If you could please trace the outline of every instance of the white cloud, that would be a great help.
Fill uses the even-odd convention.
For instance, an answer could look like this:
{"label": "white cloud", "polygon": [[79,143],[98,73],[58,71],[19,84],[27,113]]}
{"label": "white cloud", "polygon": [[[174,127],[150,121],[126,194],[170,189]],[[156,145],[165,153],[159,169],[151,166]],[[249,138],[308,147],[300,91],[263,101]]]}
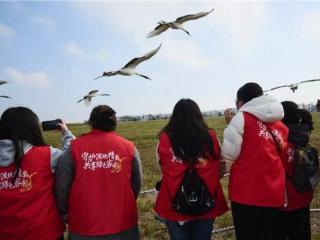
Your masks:
{"label": "white cloud", "polygon": [[39,16],[33,16],[31,20],[32,20],[33,23],[37,25],[42,26],[47,29],[51,29],[55,27],[55,23],[53,19],[47,17]]}
{"label": "white cloud", "polygon": [[10,79],[14,80],[18,85],[22,86],[26,86],[32,88],[34,88],[45,89],[50,87],[52,83],[51,79],[48,77],[46,73],[42,72],[23,72],[13,68],[6,68],[6,73]]}
{"label": "white cloud", "polygon": [[63,48],[64,48],[65,53],[72,56],[84,56],[85,54],[85,53],[76,42],[70,42],[66,44],[65,44]]}
{"label": "white cloud", "polygon": [[254,2],[247,3],[218,3],[215,13],[215,19],[213,24],[219,24],[226,29],[233,41],[238,45],[243,45],[247,46],[249,45],[258,39],[259,33],[260,30],[265,23],[267,19],[267,9],[266,4],[262,3],[252,3]]}
{"label": "white cloud", "polygon": [[103,47],[96,48],[92,49],[85,49],[78,44],[78,43],[74,41],[70,41],[70,42],[62,44],[61,45],[60,50],[65,54],[72,57],[75,57],[81,60],[93,60],[93,61],[97,60],[101,61],[105,61],[108,55],[107,52],[109,51]]}
{"label": "white cloud", "polygon": [[166,44],[161,51],[160,55],[158,56],[167,62],[172,63],[178,67],[180,66],[185,69],[194,69],[198,70],[207,68],[212,65],[213,61],[212,58],[202,52],[200,47],[189,39],[181,40],[183,39],[176,39],[170,38],[172,39],[166,39]]}
{"label": "white cloud", "polygon": [[7,25],[2,23],[0,23],[0,40],[1,38],[6,39],[10,39],[14,37],[15,33],[16,32]]}
{"label": "white cloud", "polygon": [[301,32],[304,37],[309,39],[311,40],[320,41],[320,29],[319,25],[320,21],[320,11],[313,11],[305,14],[305,15],[303,18],[301,26]]}

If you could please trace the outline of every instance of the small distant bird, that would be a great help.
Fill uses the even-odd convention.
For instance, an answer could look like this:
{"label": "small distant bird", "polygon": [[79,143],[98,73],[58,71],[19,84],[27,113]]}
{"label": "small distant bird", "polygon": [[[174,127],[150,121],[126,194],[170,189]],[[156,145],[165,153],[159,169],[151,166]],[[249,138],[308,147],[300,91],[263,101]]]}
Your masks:
{"label": "small distant bird", "polygon": [[0,85],[2,85],[8,83],[7,81],[1,80],[0,81]]}
{"label": "small distant bird", "polygon": [[79,103],[84,100],[85,104],[88,105],[90,104],[93,97],[100,96],[111,96],[108,94],[98,94],[98,91],[100,90],[93,90],[91,91],[87,94],[88,95],[82,96],[84,97],[77,102],[78,103]]}
{"label": "small distant bird", "polygon": [[178,18],[174,21],[172,22],[168,22],[162,21],[158,22],[158,26],[152,31],[147,35],[147,38],[150,38],[158,35],[165,31],[169,28],[174,29],[179,29],[183,31],[189,35],[190,36],[191,36],[189,32],[185,29],[183,27],[183,23],[190,20],[195,20],[199,18],[201,18],[207,15],[213,11],[215,10],[213,9],[208,12],[201,12],[194,14],[186,15]]}
{"label": "small distant bird", "polygon": [[148,53],[141,57],[135,58],[130,61],[122,68],[116,71],[104,72],[103,75],[96,78],[95,79],[95,80],[102,77],[117,75],[117,74],[127,76],[136,75],[142,77],[146,79],[151,80],[148,76],[140,74],[135,71],[136,66],[145,61],[149,59],[155,55],[159,50],[161,48],[162,44],[160,44],[158,48],[149,52]]}
{"label": "small distant bird", "polygon": [[265,91],[263,92],[266,92],[281,88],[287,87],[289,88],[294,92],[298,89],[298,85],[304,83],[319,81],[320,81],[320,79],[310,79],[312,80],[307,80],[299,82],[300,83],[295,83],[287,85],[283,85],[275,87]]}
{"label": "small distant bird", "polygon": [[4,95],[0,95],[0,98],[4,98],[13,99],[11,97]]}

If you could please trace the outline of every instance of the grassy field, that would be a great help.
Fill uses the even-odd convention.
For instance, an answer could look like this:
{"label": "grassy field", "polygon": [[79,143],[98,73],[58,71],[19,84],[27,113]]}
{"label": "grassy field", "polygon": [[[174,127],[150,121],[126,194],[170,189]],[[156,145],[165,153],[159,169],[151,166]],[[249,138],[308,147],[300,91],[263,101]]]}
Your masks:
{"label": "grassy field", "polygon": [[[117,131],[124,137],[134,142],[140,152],[141,156],[144,176],[143,183],[143,191],[154,187],[155,183],[159,180],[159,170],[155,161],[155,150],[157,142],[157,135],[161,128],[165,125],[166,121],[164,120],[157,120],[155,121],[119,123]],[[139,213],[139,226],[142,238],[143,239],[155,239],[160,240],[169,239],[165,227],[154,218],[153,208],[155,197],[153,194],[145,194],[147,195],[140,196],[138,201]],[[320,114],[316,112],[313,116],[315,124],[313,133],[311,139],[312,144],[320,150]],[[220,140],[222,140],[222,135],[225,124],[223,117],[219,117],[215,118],[207,118],[206,120],[209,126],[214,128]],[[312,223],[313,240],[320,240],[320,213],[312,213],[311,217]],[[60,132],[46,132],[44,133],[47,143],[59,147]],[[232,225],[230,210],[227,214],[217,219],[215,225],[215,229]],[[76,136],[78,136],[89,131],[89,127],[82,124],[72,124],[68,126]],[[231,231],[221,234],[217,234],[213,237],[216,239],[235,239],[233,231]],[[312,208],[320,208],[320,186],[318,186],[312,206]],[[224,188],[226,194],[227,179],[222,180]]]}

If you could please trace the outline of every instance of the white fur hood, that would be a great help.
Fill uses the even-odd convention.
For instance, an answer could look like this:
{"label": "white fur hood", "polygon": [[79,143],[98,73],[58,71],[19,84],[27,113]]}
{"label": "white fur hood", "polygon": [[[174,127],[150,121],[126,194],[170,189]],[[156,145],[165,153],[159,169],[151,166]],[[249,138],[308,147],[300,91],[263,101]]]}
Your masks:
{"label": "white fur hood", "polygon": [[280,120],[284,117],[284,111],[281,103],[273,97],[269,95],[264,95],[253,99],[242,106],[239,110],[239,112],[247,112],[253,115],[259,119],[264,122],[274,122]]}
{"label": "white fur hood", "polygon": [[273,97],[269,95],[264,95],[253,99],[242,106],[237,113],[233,118],[226,129],[224,131],[222,150],[222,155],[225,159],[233,161],[237,159],[240,154],[241,149],[243,140],[244,124],[244,119],[243,112],[247,112],[253,115],[263,122],[274,122],[282,119],[284,115],[283,107],[280,102]]}

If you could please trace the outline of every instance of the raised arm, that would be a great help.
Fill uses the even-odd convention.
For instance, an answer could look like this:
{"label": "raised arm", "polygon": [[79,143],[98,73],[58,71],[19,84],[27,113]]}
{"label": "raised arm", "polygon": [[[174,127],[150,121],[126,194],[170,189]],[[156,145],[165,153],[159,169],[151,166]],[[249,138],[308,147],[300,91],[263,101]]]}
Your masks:
{"label": "raised arm", "polygon": [[243,140],[244,122],[243,112],[238,112],[232,119],[227,127],[224,131],[223,139],[222,152],[222,157],[226,160],[233,161],[237,159],[239,157]]}
{"label": "raised arm", "polygon": [[69,146],[72,140],[76,138],[75,137],[68,128],[65,122],[63,120],[61,124],[59,124],[62,135],[61,141],[62,145],[61,149],[51,147],[51,168],[52,172],[56,172],[55,171],[59,158],[63,153]]}

